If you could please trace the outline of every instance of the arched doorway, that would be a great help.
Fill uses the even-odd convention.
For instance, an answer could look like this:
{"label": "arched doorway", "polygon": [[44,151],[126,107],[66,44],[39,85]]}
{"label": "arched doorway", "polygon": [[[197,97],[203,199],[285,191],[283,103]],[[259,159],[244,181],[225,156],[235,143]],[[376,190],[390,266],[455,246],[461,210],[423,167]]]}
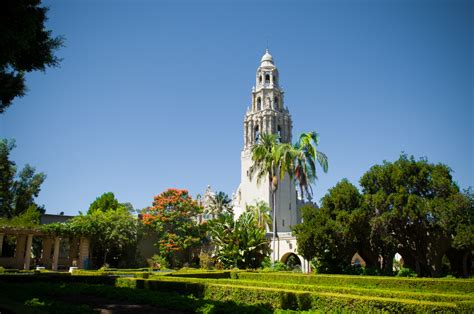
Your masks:
{"label": "arched doorway", "polygon": [[281,259],[281,262],[285,264],[290,270],[302,270],[302,264],[300,258],[295,254],[290,252],[285,254],[284,254]]}

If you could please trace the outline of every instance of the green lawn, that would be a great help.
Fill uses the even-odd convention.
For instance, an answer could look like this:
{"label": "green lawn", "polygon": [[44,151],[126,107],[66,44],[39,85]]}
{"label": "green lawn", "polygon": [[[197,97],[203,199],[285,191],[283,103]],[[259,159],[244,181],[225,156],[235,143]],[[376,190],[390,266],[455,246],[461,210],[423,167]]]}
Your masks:
{"label": "green lawn", "polygon": [[140,271],[128,270],[114,270],[105,272],[81,271],[71,276],[48,273],[36,274],[0,274],[0,312],[35,313],[62,313],[66,307],[68,313],[87,313],[109,308],[116,308],[129,313],[168,312],[173,310],[177,313],[199,312],[204,313],[248,313],[304,311],[311,312],[447,312],[474,313],[474,279],[438,279],[328,275],[309,275],[281,272],[276,273],[215,271],[210,272],[198,271],[189,271],[150,273],[145,270]]}

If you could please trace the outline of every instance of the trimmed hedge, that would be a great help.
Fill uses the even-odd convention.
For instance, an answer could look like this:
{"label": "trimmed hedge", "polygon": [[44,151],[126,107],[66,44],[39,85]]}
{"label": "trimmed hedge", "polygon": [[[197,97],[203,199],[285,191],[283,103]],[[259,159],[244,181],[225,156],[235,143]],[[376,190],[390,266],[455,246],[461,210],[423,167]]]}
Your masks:
{"label": "trimmed hedge", "polygon": [[199,278],[220,279],[230,279],[231,277],[231,272],[229,271],[214,271],[202,272],[204,271],[196,272],[181,272],[177,271],[179,272],[175,272],[167,274],[166,276],[174,277],[195,278]]}
{"label": "trimmed hedge", "polygon": [[17,275],[9,274],[0,274],[0,282],[9,283],[34,283],[38,282],[45,283],[76,283],[97,284],[114,286],[117,277],[111,276],[74,276],[69,273],[36,273],[34,274]]}
{"label": "trimmed hedge", "polygon": [[200,282],[144,280],[119,278],[117,282],[117,287],[123,287],[147,289],[158,291],[174,291],[185,294],[192,294],[196,296],[220,301],[235,300],[248,304],[268,306],[274,309],[289,309],[298,310],[321,309],[328,311],[348,310],[353,311],[363,311],[420,312],[447,311],[451,312],[466,311],[474,311],[474,302],[465,302],[456,303],[425,301],[402,299],[324,292],[311,292],[276,288],[241,286],[237,284],[223,284]]}
{"label": "trimmed hedge", "polygon": [[391,289],[370,289],[357,287],[334,286],[297,284],[277,282],[257,282],[250,280],[237,280],[233,279],[225,280],[219,280],[180,278],[161,277],[155,279],[162,281],[176,281],[202,283],[225,284],[244,286],[259,287],[276,288],[288,290],[293,290],[311,292],[322,292],[371,296],[390,298],[407,299],[444,302],[451,302],[470,301],[474,300],[474,296],[467,294],[441,293],[414,292],[410,291],[399,291]]}
{"label": "trimmed hedge", "polygon": [[420,278],[406,278],[392,277],[370,276],[329,275],[310,275],[290,273],[268,273],[246,272],[232,272],[230,276],[234,279],[251,280],[261,282],[280,282],[298,284],[305,284],[337,286],[346,287],[377,288],[412,291],[441,292],[450,292],[474,294],[474,280],[470,279],[442,279]]}

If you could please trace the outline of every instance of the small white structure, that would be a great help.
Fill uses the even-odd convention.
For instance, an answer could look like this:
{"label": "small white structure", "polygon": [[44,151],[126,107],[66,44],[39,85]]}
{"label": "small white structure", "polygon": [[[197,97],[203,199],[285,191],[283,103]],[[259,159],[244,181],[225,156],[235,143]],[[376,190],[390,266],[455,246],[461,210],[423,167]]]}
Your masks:
{"label": "small white structure", "polygon": [[[292,120],[288,108],[284,106],[284,93],[279,84],[280,77],[272,56],[267,49],[261,60],[256,72],[256,85],[252,89],[252,97],[251,104],[247,109],[243,124],[244,132],[244,145],[241,155],[241,182],[233,197],[234,212],[237,219],[245,210],[247,205],[253,205],[262,200],[271,206],[273,202],[268,179],[263,179],[258,185],[256,178],[249,178],[249,169],[252,165],[251,154],[251,149],[259,140],[260,134],[278,134],[281,142],[290,144],[292,140]],[[276,242],[276,259],[285,263],[290,253],[296,255],[297,249],[296,238],[292,236],[290,227],[300,222],[301,218],[298,207],[303,203],[298,200],[294,181],[287,176],[279,184],[276,194],[275,209],[278,238]],[[300,260],[303,272],[309,271],[309,264],[301,256],[297,256]],[[274,247],[272,242],[270,247]]]}

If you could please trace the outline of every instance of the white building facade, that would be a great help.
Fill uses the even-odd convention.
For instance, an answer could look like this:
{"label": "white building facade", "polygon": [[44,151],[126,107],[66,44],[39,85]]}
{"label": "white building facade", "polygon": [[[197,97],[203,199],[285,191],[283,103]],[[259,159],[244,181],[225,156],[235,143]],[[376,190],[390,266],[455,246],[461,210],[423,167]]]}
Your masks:
{"label": "white building facade", "polygon": [[[249,169],[252,165],[251,152],[252,147],[258,142],[261,134],[278,134],[281,142],[290,144],[292,140],[292,120],[288,108],[284,106],[284,93],[279,84],[280,79],[278,70],[274,63],[273,58],[267,49],[261,60],[256,73],[256,83],[252,90],[252,99],[251,104],[247,109],[243,124],[244,134],[244,145],[241,154],[241,182],[236,192],[233,196],[234,210],[236,218],[244,212],[247,205],[253,205],[262,200],[271,206],[273,202],[268,178],[264,178],[258,183],[256,177],[249,177]],[[298,205],[302,203],[297,198],[297,193],[294,181],[287,176],[279,184],[276,193],[275,207],[277,231],[276,256],[279,261],[285,262],[290,255],[297,255],[303,271],[309,271],[309,263],[297,254],[296,238],[291,235],[291,227],[301,221]],[[270,247],[274,247],[272,242]]]}

